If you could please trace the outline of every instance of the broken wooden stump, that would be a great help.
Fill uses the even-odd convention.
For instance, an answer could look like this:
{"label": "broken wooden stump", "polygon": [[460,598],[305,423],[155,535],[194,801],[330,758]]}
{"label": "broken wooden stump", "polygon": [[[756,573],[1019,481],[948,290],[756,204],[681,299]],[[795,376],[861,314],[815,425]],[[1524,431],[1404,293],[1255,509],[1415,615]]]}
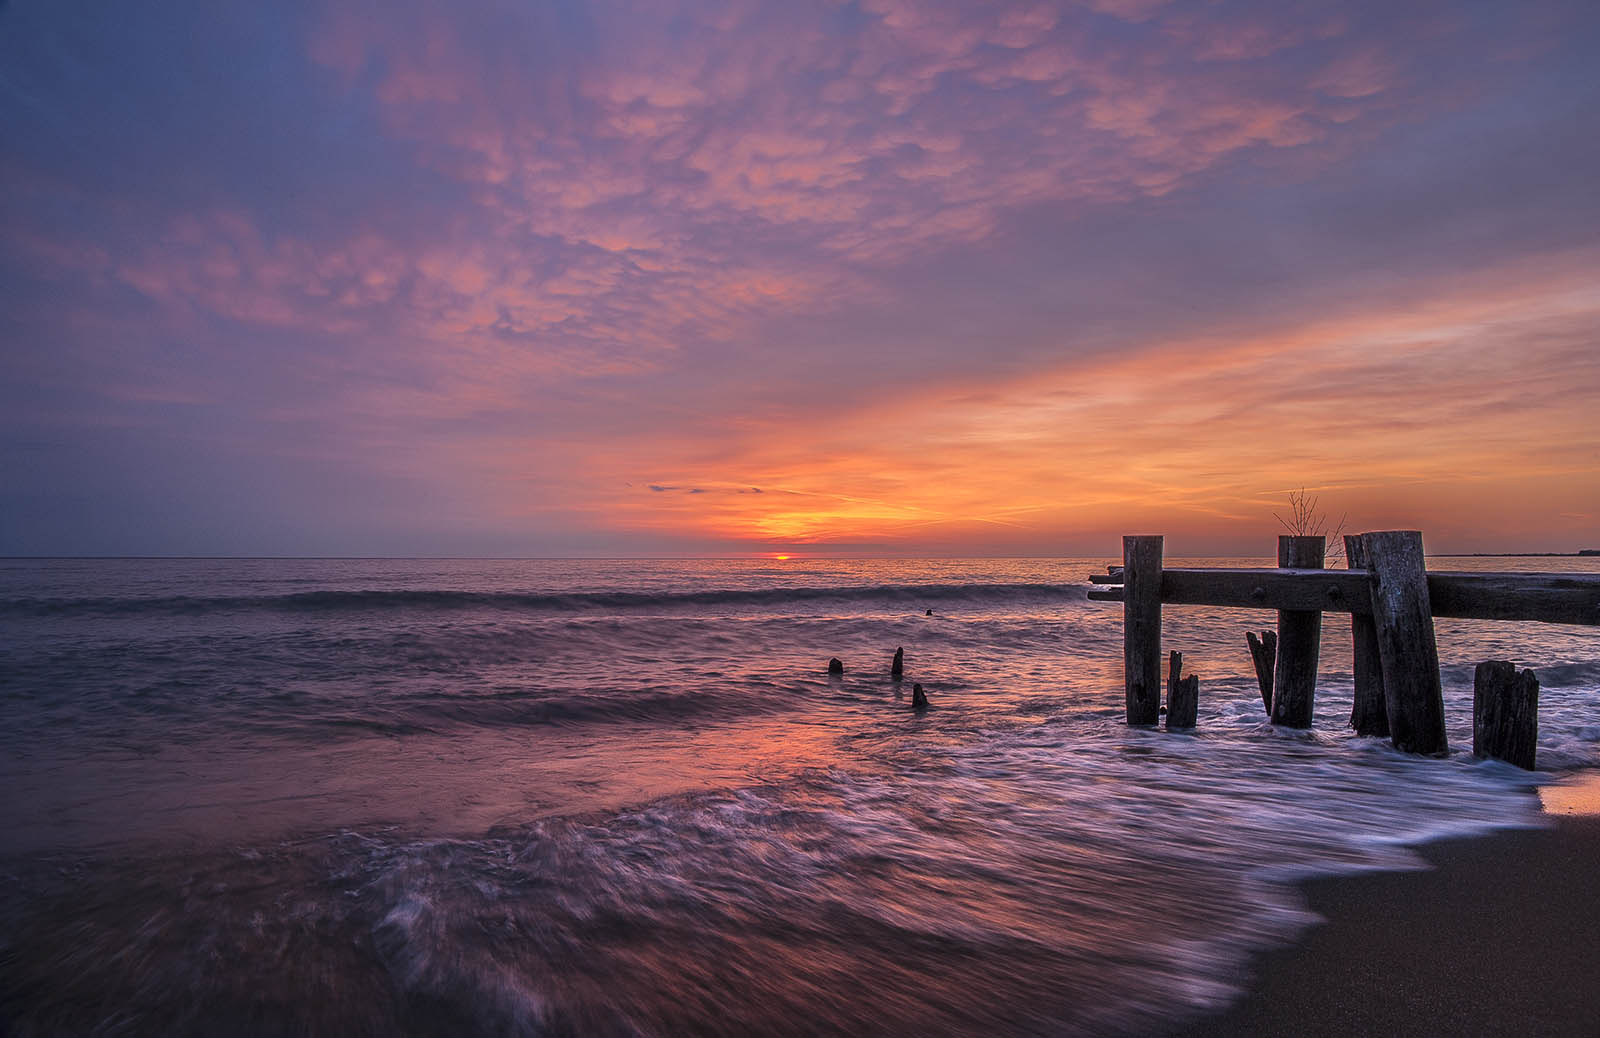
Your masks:
{"label": "broken wooden stump", "polygon": [[900,678],[903,674],[903,659],[904,661],[903,647],[897,647],[891,665],[891,676],[895,678]]}
{"label": "broken wooden stump", "polygon": [[1448,751],[1439,668],[1421,531],[1388,531],[1360,534],[1369,575],[1371,602],[1377,637],[1387,717],[1393,743],[1400,750],[1443,757]]}
{"label": "broken wooden stump", "polygon": [[929,705],[928,700],[922,686],[918,683],[914,683],[912,693],[912,708],[916,710],[926,709]]}
{"label": "broken wooden stump", "polygon": [[836,657],[831,657],[828,663],[827,670],[830,675],[842,675],[844,672],[844,666],[841,660]]}
{"label": "broken wooden stump", "polygon": [[[1384,694],[1381,663],[1375,621],[1370,614],[1352,613],[1353,676],[1354,692],[1350,725],[1358,735],[1388,737],[1390,732]],[[1367,567],[1366,555],[1360,536],[1346,535],[1344,541],[1348,569],[1365,571]]]}
{"label": "broken wooden stump", "polygon": [[1499,759],[1528,770],[1535,770],[1539,681],[1532,669],[1519,671],[1510,661],[1486,661],[1476,665],[1474,677],[1474,754]]}
{"label": "broken wooden stump", "polygon": [[1161,576],[1164,541],[1163,536],[1124,536],[1124,629],[1126,720],[1129,725],[1154,725],[1158,723],[1161,695]]}
{"label": "broken wooden stump", "polygon": [[[1278,614],[1278,638],[1270,718],[1272,723],[1295,728],[1310,728],[1313,720],[1315,688],[1320,647],[1321,612],[1279,609]],[[1323,569],[1326,539],[1321,536],[1285,536],[1278,537],[1278,564],[1280,568],[1303,569]]]}
{"label": "broken wooden stump", "polygon": [[1252,657],[1265,710],[1270,718],[1271,712],[1273,683],[1277,644],[1277,635],[1275,631],[1263,630],[1258,638],[1255,632],[1247,632],[1246,637]]}
{"label": "broken wooden stump", "polygon": [[1197,721],[1199,679],[1193,674],[1180,678],[1182,666],[1182,653],[1174,651],[1170,653],[1167,692],[1166,730],[1195,728]]}

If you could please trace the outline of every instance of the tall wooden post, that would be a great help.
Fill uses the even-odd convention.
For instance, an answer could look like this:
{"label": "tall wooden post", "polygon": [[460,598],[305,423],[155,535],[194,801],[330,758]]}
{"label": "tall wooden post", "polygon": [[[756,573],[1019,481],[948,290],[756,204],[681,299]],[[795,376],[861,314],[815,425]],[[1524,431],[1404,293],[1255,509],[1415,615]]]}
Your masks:
{"label": "tall wooden post", "polygon": [[[1390,733],[1385,701],[1376,625],[1371,615],[1352,613],[1353,665],[1354,694],[1350,725],[1358,735],[1387,737]],[[1346,535],[1344,539],[1347,567],[1352,570],[1365,570],[1368,564],[1360,536]]]}
{"label": "tall wooden post", "polygon": [[1154,725],[1158,723],[1161,695],[1161,604],[1160,593],[1164,540],[1163,536],[1124,536],[1124,629],[1126,716],[1129,725]]}
{"label": "tall wooden post", "polygon": [[[1297,728],[1309,728],[1312,724],[1317,667],[1320,647],[1321,613],[1313,611],[1278,610],[1278,640],[1271,713],[1271,723]],[[1281,568],[1323,569],[1326,539],[1321,536],[1280,536],[1278,543],[1278,563]]]}
{"label": "tall wooden post", "polygon": [[1360,534],[1367,565],[1381,667],[1387,717],[1394,745],[1401,750],[1444,757],[1448,751],[1437,649],[1420,531],[1388,531]]}

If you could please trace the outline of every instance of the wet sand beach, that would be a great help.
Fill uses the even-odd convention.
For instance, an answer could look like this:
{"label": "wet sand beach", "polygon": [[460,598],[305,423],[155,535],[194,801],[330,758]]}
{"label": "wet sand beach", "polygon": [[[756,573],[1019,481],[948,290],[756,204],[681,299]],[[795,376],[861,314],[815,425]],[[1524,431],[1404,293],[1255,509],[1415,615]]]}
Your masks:
{"label": "wet sand beach", "polygon": [[1507,831],[1484,837],[1436,842],[1419,848],[1430,869],[1324,878],[1303,885],[1311,910],[1326,919],[1291,946],[1266,953],[1253,962],[1248,996],[1232,1007],[1175,1033],[1191,1038],[1245,1035],[1360,1035],[1595,1036],[1600,1027],[1600,816],[1551,812],[1549,828]]}

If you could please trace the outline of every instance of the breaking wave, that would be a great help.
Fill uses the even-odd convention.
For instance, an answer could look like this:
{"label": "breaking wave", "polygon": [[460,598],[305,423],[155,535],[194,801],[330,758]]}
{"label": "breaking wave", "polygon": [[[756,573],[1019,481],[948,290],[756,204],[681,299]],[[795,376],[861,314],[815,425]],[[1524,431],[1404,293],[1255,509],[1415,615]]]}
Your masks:
{"label": "breaking wave", "polygon": [[663,593],[612,591],[556,593],[479,592],[446,590],[324,590],[260,596],[215,596],[20,598],[0,602],[0,612],[21,616],[116,615],[133,614],[201,615],[227,611],[273,611],[295,613],[335,613],[357,611],[501,610],[543,612],[583,612],[601,610],[649,611],[704,607],[762,608],[799,603],[854,603],[864,606],[896,606],[966,602],[986,604],[1044,599],[1081,600],[1085,597],[1082,585],[1051,583],[997,583],[989,584],[914,584],[831,587],[806,586],[762,589],[725,589]]}

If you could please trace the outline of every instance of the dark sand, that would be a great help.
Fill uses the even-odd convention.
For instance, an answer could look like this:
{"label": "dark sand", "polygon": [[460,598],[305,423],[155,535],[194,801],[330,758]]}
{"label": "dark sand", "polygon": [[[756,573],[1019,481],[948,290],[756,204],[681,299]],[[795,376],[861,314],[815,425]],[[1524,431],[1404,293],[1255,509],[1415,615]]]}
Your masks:
{"label": "dark sand", "polygon": [[1600,1036],[1600,816],[1551,817],[1552,828],[1504,832],[1476,839],[1445,841],[1422,846],[1420,854],[1436,867],[1418,872],[1368,874],[1310,881],[1303,888],[1313,910],[1328,921],[1307,931],[1294,946],[1265,953],[1253,963],[1248,995],[1235,1006],[1176,1033],[1187,1036],[1284,1035],[1413,1035]]}

